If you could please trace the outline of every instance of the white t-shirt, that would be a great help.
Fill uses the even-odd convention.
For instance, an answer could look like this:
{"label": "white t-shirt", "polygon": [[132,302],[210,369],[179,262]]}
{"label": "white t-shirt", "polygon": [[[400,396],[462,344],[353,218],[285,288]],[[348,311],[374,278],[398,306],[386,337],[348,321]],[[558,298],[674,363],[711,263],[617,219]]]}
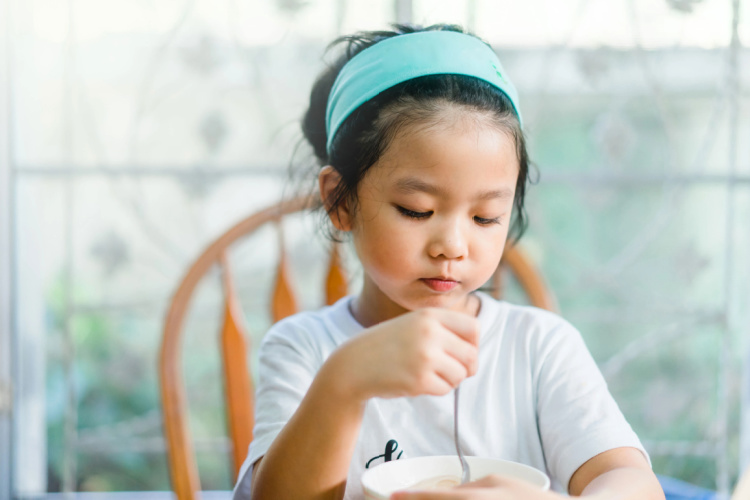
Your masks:
{"label": "white t-shirt", "polygon": [[[550,475],[553,490],[565,492],[572,474],[585,462],[599,453],[618,447],[635,447],[648,456],[607,389],[606,383],[577,330],[557,315],[534,307],[519,306],[496,300],[487,294],[476,292],[482,302],[478,317],[481,326],[478,373],[461,383],[460,433],[462,450],[467,455],[513,460],[538,468]],[[350,313],[349,304],[353,297],[349,296],[321,310],[296,314],[274,325],[265,337],[260,347],[254,437],[234,491],[235,500],[250,499],[251,465],[266,453],[273,441],[296,410],[321,365],[337,347],[364,329]],[[349,469],[345,500],[363,499],[360,477],[366,469],[390,460],[423,456],[456,454],[453,439],[453,394],[442,396],[424,396],[389,399],[374,398],[367,402],[361,429]]]}

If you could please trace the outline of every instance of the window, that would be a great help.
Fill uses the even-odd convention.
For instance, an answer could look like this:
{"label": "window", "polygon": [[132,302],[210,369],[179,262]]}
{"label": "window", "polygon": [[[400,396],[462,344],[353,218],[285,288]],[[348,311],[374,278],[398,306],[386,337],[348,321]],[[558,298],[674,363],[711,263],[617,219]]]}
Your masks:
{"label": "window", "polygon": [[[750,231],[750,153],[743,140],[750,126],[745,88],[747,55],[731,32],[738,2],[612,0],[608,2],[479,0],[367,2],[363,0],[179,1],[7,0],[11,44],[1,51],[9,63],[10,107],[0,133],[0,300],[13,304],[15,497],[61,491],[169,490],[160,418],[156,361],[163,315],[176,283],[205,244],[239,218],[276,200],[286,188],[289,163],[303,171],[312,165],[303,146],[291,157],[300,137],[297,125],[328,41],[356,29],[379,29],[395,18],[425,23],[449,21],[465,24],[492,43],[519,89],[533,157],[541,179],[529,192],[530,230],[521,242],[534,256],[557,293],[564,316],[581,330],[619,403],[650,451],[656,472],[727,492],[750,457],[743,372],[750,320]],[[185,343],[194,393],[192,419],[204,488],[217,491],[231,488],[214,350],[218,313],[209,282]],[[238,254],[237,278],[245,307],[262,305],[254,288],[270,278],[262,247]],[[0,403],[10,370],[9,314],[0,308]],[[259,337],[268,325],[264,317],[250,315],[249,329]],[[307,251],[307,235],[289,240],[293,251]],[[10,437],[0,404],[0,447]],[[0,485],[11,470],[0,460]],[[748,37],[748,24],[742,24],[736,36]],[[3,298],[12,278],[12,301]],[[6,251],[13,248],[12,275]]]}

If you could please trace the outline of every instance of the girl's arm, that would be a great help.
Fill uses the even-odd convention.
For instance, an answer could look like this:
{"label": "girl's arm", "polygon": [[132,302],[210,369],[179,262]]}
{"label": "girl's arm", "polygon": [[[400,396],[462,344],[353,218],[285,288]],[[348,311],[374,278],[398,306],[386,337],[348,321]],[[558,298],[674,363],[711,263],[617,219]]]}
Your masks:
{"label": "girl's arm", "polygon": [[[370,397],[395,397],[425,394],[439,395],[446,394],[462,380],[476,372],[477,349],[479,326],[474,317],[453,311],[437,309],[424,309],[402,315],[368,329],[344,344],[332,354],[321,367],[296,411],[275,439],[261,460],[256,461],[251,482],[252,500],[272,500],[343,499],[349,467],[360,429],[366,402]],[[390,370],[382,371],[377,368],[388,364]]]}
{"label": "girl's arm", "polygon": [[[616,448],[600,454],[587,461],[574,473],[569,485],[570,494],[594,500],[664,500],[664,492],[646,460],[639,450],[632,448]],[[505,478],[498,476],[489,476],[478,481],[445,491],[423,492],[400,492],[393,495],[391,500],[509,500],[522,498],[526,500],[561,500],[565,497],[557,493],[540,490],[534,486],[519,480]]]}
{"label": "girl's arm", "polygon": [[585,497],[618,500],[642,499],[647,500],[664,500],[664,494],[659,482],[642,453],[634,448],[616,448],[597,455],[582,465],[572,476],[569,487],[571,494]]}
{"label": "girl's arm", "polygon": [[345,393],[337,377],[335,366],[324,365],[314,380],[296,412],[282,430],[262,459],[254,464],[252,480],[252,499],[339,499],[343,497],[349,464],[360,427],[365,404]]}

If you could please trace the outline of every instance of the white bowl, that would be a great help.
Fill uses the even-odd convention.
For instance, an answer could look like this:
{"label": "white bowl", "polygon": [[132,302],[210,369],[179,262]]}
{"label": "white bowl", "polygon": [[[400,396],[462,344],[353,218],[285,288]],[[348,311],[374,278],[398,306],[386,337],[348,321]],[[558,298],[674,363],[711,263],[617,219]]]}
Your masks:
{"label": "white bowl", "polygon": [[[393,492],[411,487],[420,482],[432,478],[446,475],[461,476],[461,468],[459,458],[455,455],[421,457],[390,461],[368,470],[363,475],[361,480],[366,500],[387,500]],[[470,456],[466,458],[469,464],[471,475],[470,481],[474,481],[491,474],[501,475],[511,477],[529,482],[544,490],[550,489],[550,481],[546,474],[531,466],[511,461]]]}

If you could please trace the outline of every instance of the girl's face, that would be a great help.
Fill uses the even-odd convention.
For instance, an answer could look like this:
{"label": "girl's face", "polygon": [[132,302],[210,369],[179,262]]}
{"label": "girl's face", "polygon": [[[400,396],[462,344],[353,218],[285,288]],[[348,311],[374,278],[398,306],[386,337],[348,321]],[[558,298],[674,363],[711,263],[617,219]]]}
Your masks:
{"label": "girl's face", "polygon": [[440,307],[475,313],[477,305],[469,299],[469,294],[484,284],[498,266],[508,233],[519,167],[513,138],[490,124],[486,118],[471,111],[449,108],[442,113],[440,121],[434,126],[414,125],[402,128],[377,163],[368,171],[358,187],[358,206],[353,215],[343,210],[339,211],[341,229],[351,231],[354,245],[364,271],[363,289],[355,308],[355,317],[368,326],[417,308]]}

